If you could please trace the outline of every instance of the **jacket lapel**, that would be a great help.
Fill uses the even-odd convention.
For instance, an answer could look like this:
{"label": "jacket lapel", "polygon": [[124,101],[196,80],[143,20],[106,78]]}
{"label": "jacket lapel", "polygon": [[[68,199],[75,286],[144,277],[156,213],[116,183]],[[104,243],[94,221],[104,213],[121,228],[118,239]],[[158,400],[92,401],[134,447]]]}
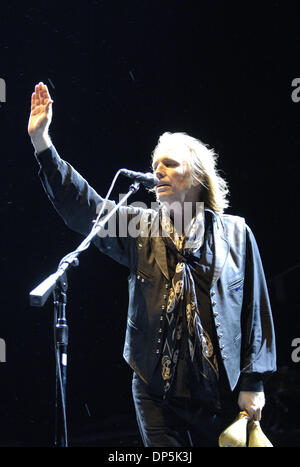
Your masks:
{"label": "jacket lapel", "polygon": [[166,247],[162,237],[158,236],[153,236],[155,237],[151,237],[152,249],[154,253],[155,259],[159,267],[166,278],[168,281],[169,279],[169,275],[167,262],[166,251]]}
{"label": "jacket lapel", "polygon": [[[159,212],[155,212],[155,215],[152,211],[150,218],[149,213],[141,218],[141,232],[142,236],[139,243],[142,245],[145,238],[150,237],[151,249],[153,253],[155,260],[166,279],[169,280],[169,274],[167,262],[166,248],[165,243],[163,239],[159,234],[160,230],[159,217]],[[139,256],[139,265],[143,271],[143,264],[140,264],[145,259],[142,254]]]}
{"label": "jacket lapel", "polygon": [[226,237],[226,231],[222,221],[219,215],[214,215],[213,222],[214,250],[215,248],[214,255],[214,268],[211,286],[212,287],[221,275],[224,265],[228,256],[229,251],[230,247],[228,239]]}

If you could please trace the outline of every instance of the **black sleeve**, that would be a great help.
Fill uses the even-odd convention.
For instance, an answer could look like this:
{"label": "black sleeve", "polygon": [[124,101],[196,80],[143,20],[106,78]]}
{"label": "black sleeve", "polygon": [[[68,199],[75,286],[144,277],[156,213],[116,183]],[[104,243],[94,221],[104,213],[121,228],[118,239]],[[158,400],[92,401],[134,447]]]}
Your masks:
{"label": "black sleeve", "polygon": [[270,302],[262,263],[259,250],[254,236],[250,228],[247,225],[247,243],[246,260],[245,281],[244,298],[242,318],[242,325],[243,333],[242,338],[241,373],[239,384],[241,390],[250,391],[263,390],[263,383],[272,373],[276,371],[276,356],[275,335]]}

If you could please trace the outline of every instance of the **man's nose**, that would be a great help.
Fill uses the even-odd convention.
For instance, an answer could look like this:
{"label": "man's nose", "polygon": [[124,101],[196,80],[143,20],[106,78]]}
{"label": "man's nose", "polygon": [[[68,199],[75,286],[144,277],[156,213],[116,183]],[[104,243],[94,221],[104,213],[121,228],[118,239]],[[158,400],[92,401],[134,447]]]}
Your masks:
{"label": "man's nose", "polygon": [[155,170],[155,176],[159,179],[161,179],[165,174],[164,168],[163,164],[158,164]]}

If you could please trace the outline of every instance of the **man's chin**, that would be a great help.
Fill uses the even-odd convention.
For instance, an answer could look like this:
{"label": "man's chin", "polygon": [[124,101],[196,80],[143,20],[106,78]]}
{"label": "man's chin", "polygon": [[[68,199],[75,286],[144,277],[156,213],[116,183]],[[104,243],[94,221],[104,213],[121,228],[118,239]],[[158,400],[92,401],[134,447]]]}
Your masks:
{"label": "man's chin", "polygon": [[162,204],[170,204],[171,202],[171,197],[166,194],[167,193],[161,192],[159,193],[157,193],[156,196],[157,200]]}
{"label": "man's chin", "polygon": [[171,212],[173,210],[178,210],[178,209],[180,206],[180,204],[178,200],[174,200],[173,198],[165,196],[166,197],[162,196],[163,197],[158,197],[157,200],[160,204],[162,208],[163,206],[167,211]]}

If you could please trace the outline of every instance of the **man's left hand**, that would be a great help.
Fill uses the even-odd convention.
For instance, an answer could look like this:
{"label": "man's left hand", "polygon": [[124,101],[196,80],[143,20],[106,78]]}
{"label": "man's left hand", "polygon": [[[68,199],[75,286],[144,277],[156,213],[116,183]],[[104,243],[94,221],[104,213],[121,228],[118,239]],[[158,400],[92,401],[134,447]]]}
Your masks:
{"label": "man's left hand", "polygon": [[261,420],[261,413],[263,408],[265,404],[265,397],[264,392],[240,391],[238,399],[238,404],[241,410],[246,410],[249,415],[250,419],[253,419],[259,421]]}

